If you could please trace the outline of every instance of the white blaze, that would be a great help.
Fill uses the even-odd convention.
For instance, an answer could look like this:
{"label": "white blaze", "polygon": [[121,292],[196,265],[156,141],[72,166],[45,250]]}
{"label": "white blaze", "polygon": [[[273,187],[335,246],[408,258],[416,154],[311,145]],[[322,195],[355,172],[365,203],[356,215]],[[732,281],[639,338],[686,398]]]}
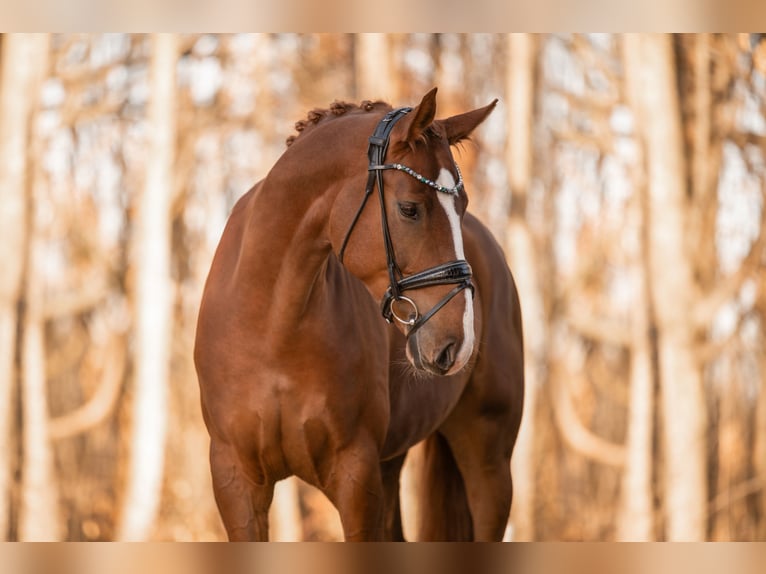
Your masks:
{"label": "white blaze", "polygon": [[[463,316],[463,329],[464,333],[463,342],[456,358],[454,367],[450,370],[450,374],[463,367],[470,357],[474,343],[474,324],[472,293],[470,289],[464,289],[465,299],[465,308]],[[446,213],[452,233],[455,250],[456,259],[465,259],[460,219],[456,207],[456,196],[441,192],[436,192],[439,201]],[[456,183],[451,173],[443,167],[436,182],[440,185],[449,188],[454,188]]]}

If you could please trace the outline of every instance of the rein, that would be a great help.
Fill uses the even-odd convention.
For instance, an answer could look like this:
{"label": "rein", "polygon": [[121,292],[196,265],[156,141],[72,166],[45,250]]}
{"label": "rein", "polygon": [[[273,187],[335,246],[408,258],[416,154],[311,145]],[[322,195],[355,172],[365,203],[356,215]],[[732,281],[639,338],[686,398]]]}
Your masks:
{"label": "rein", "polygon": [[[389,228],[383,192],[383,171],[392,169],[404,172],[441,193],[457,195],[463,186],[462,176],[457,165],[458,181],[454,188],[447,188],[419,174],[410,168],[399,163],[389,164],[384,163],[391,132],[396,122],[413,109],[405,106],[388,112],[376,127],[369,140],[368,155],[368,178],[363,199],[344,238],[339,254],[339,260],[343,264],[344,253],[353,230],[363,210],[377,183],[381,212],[381,222],[390,284],[381,302],[381,313],[389,324],[394,319],[410,327],[406,337],[410,336],[460,292],[467,288],[473,290],[471,266],[464,260],[457,260],[438,265],[405,277],[396,262],[394,250]],[[456,285],[450,292],[425,314],[421,316],[414,301],[401,293],[405,291],[446,284]],[[404,318],[397,313],[396,306],[401,301],[412,307],[408,317]]]}

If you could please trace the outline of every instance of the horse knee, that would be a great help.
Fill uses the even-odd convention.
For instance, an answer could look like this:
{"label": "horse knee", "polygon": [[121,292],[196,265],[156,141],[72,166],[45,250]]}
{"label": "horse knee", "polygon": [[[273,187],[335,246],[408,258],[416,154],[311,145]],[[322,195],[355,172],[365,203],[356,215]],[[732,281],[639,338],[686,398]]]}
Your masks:
{"label": "horse knee", "polygon": [[268,513],[273,495],[273,484],[255,485],[243,471],[230,447],[211,445],[210,457],[214,496],[229,539],[234,540],[268,541]]}
{"label": "horse knee", "polygon": [[379,460],[368,453],[346,453],[337,460],[333,474],[334,479],[328,486],[326,493],[338,511],[346,540],[382,540],[384,536],[384,520],[385,494]]}

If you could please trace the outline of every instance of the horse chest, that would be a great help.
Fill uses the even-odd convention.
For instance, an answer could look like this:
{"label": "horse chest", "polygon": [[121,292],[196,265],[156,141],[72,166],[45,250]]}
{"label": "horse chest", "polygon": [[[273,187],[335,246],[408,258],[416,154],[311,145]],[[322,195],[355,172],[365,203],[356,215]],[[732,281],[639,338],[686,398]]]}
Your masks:
{"label": "horse chest", "polygon": [[390,420],[382,455],[385,460],[402,453],[434,432],[447,418],[462,394],[469,376],[467,372],[457,376],[447,377],[418,378],[402,374],[392,377],[389,383],[390,409]]}

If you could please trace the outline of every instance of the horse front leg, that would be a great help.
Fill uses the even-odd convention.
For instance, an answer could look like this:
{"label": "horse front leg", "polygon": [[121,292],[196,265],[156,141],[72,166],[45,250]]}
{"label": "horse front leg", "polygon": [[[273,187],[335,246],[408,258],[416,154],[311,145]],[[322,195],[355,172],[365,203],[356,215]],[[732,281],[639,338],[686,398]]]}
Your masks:
{"label": "horse front leg", "polygon": [[210,450],[210,459],[215,499],[228,536],[230,541],[268,541],[268,514],[273,495],[274,483],[255,484],[245,473],[233,447],[212,440]]}
{"label": "horse front leg", "polygon": [[325,492],[338,511],[343,528],[345,541],[380,541],[384,539],[384,518],[385,496],[378,450],[371,445],[357,444],[338,453]]}
{"label": "horse front leg", "polygon": [[486,418],[476,417],[473,421],[463,425],[451,425],[441,430],[449,444],[458,467],[462,475],[473,524],[473,536],[475,541],[498,541],[502,540],[509,516],[513,491],[510,464],[511,449],[508,445],[508,434],[505,422]]}

